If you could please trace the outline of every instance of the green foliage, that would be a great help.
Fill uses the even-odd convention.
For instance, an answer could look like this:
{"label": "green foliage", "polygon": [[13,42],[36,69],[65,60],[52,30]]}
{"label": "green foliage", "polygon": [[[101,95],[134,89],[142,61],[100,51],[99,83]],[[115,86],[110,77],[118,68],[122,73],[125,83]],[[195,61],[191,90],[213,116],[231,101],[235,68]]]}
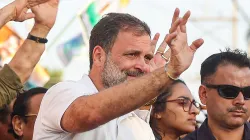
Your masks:
{"label": "green foliage", "polygon": [[50,80],[44,85],[45,88],[49,88],[54,85],[61,81],[62,81],[63,71],[61,70],[47,70],[50,76]]}

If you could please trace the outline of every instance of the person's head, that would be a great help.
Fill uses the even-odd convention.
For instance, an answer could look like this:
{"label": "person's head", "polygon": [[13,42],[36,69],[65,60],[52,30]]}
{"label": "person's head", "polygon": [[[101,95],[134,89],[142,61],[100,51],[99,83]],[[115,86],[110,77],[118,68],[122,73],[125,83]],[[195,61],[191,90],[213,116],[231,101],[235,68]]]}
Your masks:
{"label": "person's head", "polygon": [[166,89],[157,97],[156,101],[153,105],[150,122],[151,127],[156,137],[157,138],[161,140],[164,136],[165,134],[168,135],[171,133],[177,137],[179,137],[184,134],[186,134],[195,130],[196,124],[196,115],[199,114],[200,110],[200,104],[196,102],[193,98],[189,89],[184,82],[185,81],[180,80],[176,80]]}
{"label": "person's head", "polygon": [[8,133],[8,131],[9,125],[11,121],[11,117],[10,115],[13,109],[13,105],[15,101],[15,99],[13,99],[10,103],[5,105],[1,108],[0,109],[0,130],[1,138],[4,139],[13,140],[15,139],[12,134]]}
{"label": "person's head", "polygon": [[10,127],[9,132],[13,134],[16,139],[31,140],[32,140],[34,125],[36,118],[37,114],[38,114],[41,102],[44,95],[47,91],[47,89],[46,88],[38,87],[39,88],[34,88],[24,92],[24,93],[19,95],[16,100],[13,107],[13,111],[11,114],[11,123]]}
{"label": "person's head", "polygon": [[14,140],[14,139],[13,135],[12,135],[8,133],[8,129],[10,121],[10,116],[11,110],[9,105],[7,105],[3,106],[0,110],[0,130],[1,138],[3,139]]}
{"label": "person's head", "polygon": [[154,48],[150,44],[151,40],[150,38],[151,32],[147,24],[133,16],[128,14],[118,13],[109,13],[102,18],[94,27],[91,33],[89,44],[90,48],[89,50],[90,68],[90,73],[94,72],[95,77],[98,77],[98,79],[104,88],[113,86],[120,83],[124,81],[141,75],[149,72],[149,62],[153,57]]}
{"label": "person's head", "polygon": [[247,56],[247,54],[237,49],[235,50],[226,49],[226,50],[219,53],[214,54],[209,57],[202,63],[200,72],[201,78],[201,85],[199,89],[199,95],[202,103],[206,105],[207,109],[208,117],[208,121],[227,129],[232,129],[237,128],[241,126],[246,122],[249,117],[250,101],[250,67],[250,62]]}

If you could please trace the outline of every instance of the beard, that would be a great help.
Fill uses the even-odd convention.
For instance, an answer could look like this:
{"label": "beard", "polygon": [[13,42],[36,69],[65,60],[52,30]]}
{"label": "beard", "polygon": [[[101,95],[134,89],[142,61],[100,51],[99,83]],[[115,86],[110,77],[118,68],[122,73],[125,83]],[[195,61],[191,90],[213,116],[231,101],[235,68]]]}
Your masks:
{"label": "beard", "polygon": [[101,73],[101,77],[104,88],[108,88],[117,85],[126,81],[128,76],[132,76],[137,77],[141,76],[145,73],[140,70],[132,70],[134,71],[128,70],[120,70],[118,66],[111,60],[110,54],[108,54],[104,66],[103,72]]}

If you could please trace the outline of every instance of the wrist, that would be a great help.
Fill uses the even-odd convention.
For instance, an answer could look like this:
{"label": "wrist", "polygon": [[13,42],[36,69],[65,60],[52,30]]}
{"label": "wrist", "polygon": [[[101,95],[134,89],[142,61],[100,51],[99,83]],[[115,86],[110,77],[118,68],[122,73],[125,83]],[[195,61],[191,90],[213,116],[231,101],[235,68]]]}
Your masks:
{"label": "wrist", "polygon": [[46,38],[51,29],[44,25],[39,24],[35,24],[30,33],[31,34],[34,36],[36,36],[42,38]]}
{"label": "wrist", "polygon": [[172,69],[170,68],[172,67],[168,67],[167,63],[164,67],[165,69],[165,71],[168,77],[173,80],[178,80],[180,75],[179,73]]}
{"label": "wrist", "polygon": [[15,6],[13,6],[14,4],[13,3],[15,2],[12,2],[12,3],[6,6],[1,9],[0,10],[0,18],[1,22],[5,22],[3,23],[5,24],[10,21],[12,21],[15,17],[16,12],[15,11]]}

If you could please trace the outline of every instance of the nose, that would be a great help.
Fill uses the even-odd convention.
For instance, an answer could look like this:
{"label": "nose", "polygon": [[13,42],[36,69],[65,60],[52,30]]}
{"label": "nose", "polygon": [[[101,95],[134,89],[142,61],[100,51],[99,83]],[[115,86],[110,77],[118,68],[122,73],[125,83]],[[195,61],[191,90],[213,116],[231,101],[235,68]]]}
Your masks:
{"label": "nose", "polygon": [[200,112],[200,108],[198,108],[193,104],[192,103],[189,113],[192,114],[198,115]]}
{"label": "nose", "polygon": [[237,106],[235,105],[241,105],[241,106],[245,104],[244,96],[243,95],[241,91],[235,99],[233,99],[233,105]]}
{"label": "nose", "polygon": [[145,73],[149,73],[150,72],[150,68],[149,64],[147,64],[144,58],[139,58],[141,59],[138,59],[135,65],[135,69],[139,69],[141,71]]}

